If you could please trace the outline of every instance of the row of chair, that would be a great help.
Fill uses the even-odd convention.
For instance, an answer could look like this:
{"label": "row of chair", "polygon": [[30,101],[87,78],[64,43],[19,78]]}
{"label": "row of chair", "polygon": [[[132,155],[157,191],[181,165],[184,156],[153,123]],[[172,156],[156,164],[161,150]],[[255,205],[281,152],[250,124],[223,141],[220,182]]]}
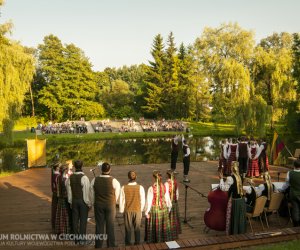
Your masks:
{"label": "row of chair", "polygon": [[[267,227],[269,228],[268,216],[267,215],[268,213],[272,213],[272,214],[276,213],[277,215],[279,226],[280,224],[279,214],[278,211],[279,209],[282,201],[284,197],[284,193],[273,193],[269,204],[267,207],[265,206],[267,201],[267,197],[265,196],[261,196],[257,198],[254,207],[253,212],[249,213],[246,214],[247,218],[249,222],[252,233],[253,233],[253,229],[251,221],[252,218],[256,218],[259,217],[262,227],[263,231],[265,229],[264,228],[262,220],[262,215],[264,215]],[[289,208],[289,216],[290,214],[290,206]]]}

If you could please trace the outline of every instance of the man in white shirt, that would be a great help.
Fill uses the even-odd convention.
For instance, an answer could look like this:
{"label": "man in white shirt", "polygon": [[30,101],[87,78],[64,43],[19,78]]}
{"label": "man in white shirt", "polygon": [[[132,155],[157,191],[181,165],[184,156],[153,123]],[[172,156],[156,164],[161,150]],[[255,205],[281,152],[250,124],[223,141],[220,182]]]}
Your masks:
{"label": "man in white shirt", "polygon": [[[120,183],[114,178],[110,175],[111,169],[111,165],[105,162],[101,166],[101,175],[94,178],[91,183],[90,194],[91,202],[94,206],[94,210],[96,223],[96,234],[99,235],[101,234],[103,236],[104,232],[104,225],[106,226],[107,242],[108,247],[116,247],[115,240],[114,225],[116,213],[116,204],[118,203],[120,191]],[[95,240],[95,248],[101,248],[103,244],[103,237],[102,240],[99,239]]]}
{"label": "man in white shirt", "polygon": [[136,180],[137,176],[134,171],[129,171],[128,174],[129,184],[122,186],[120,196],[119,212],[124,213],[125,233],[125,245],[131,245],[131,235],[132,229],[134,232],[135,240],[134,244],[136,245],[140,244],[140,228],[142,216],[142,211],[144,210],[145,202],[145,191],[143,186],[137,184]]}
{"label": "man in white shirt", "polygon": [[74,161],[75,171],[66,181],[66,185],[68,196],[68,202],[70,203],[72,210],[72,215],[73,231],[75,235],[75,244],[84,244],[86,241],[83,240],[84,236],[86,232],[87,221],[89,208],[91,207],[91,203],[89,197],[90,182],[88,178],[82,171],[83,161],[79,160]]}

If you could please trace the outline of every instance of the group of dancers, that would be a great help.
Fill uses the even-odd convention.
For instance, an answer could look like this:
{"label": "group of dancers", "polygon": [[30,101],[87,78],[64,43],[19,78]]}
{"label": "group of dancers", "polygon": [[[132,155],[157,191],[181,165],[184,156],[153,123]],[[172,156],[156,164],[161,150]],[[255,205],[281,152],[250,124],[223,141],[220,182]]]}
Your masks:
{"label": "group of dancers", "polygon": [[[137,176],[135,171],[128,171],[128,183],[121,187],[120,182],[111,176],[111,167],[107,162],[99,165],[101,174],[97,176],[90,182],[88,177],[84,173],[82,169],[83,165],[82,161],[78,160],[74,162],[70,161],[65,164],[57,163],[53,165],[51,178],[52,190],[52,213],[51,220],[53,233],[60,235],[63,234],[71,234],[75,235],[75,244],[85,245],[90,243],[85,238],[89,210],[93,207],[94,211],[96,224],[95,235],[106,235],[107,237],[103,237],[95,240],[95,247],[99,248],[103,246],[103,241],[107,239],[107,246],[112,247],[116,246],[115,239],[114,225],[116,214],[116,207],[119,206],[119,212],[123,214],[124,218],[125,232],[125,245],[140,244],[140,228],[142,217],[142,213],[145,212],[145,242],[150,243],[164,242],[178,239],[181,229],[178,205],[179,193],[178,184],[176,178],[176,172],[171,169],[166,171],[166,179],[164,183],[161,172],[156,170],[152,172],[153,182],[149,188],[146,195],[143,187],[136,182]],[[131,235],[132,231],[134,235],[134,242],[131,241]],[[76,172],[71,172],[74,165]]]}
{"label": "group of dancers", "polygon": [[257,140],[253,138],[248,139],[247,137],[243,136],[238,140],[234,138],[232,139],[223,139],[221,143],[221,151],[219,159],[219,171],[223,172],[224,176],[231,176],[231,167],[233,161],[237,161],[239,166],[239,172],[243,178],[248,177],[250,178],[255,177],[262,177],[263,173],[269,171],[269,166],[267,154],[267,150],[268,146],[267,142],[263,139]]}

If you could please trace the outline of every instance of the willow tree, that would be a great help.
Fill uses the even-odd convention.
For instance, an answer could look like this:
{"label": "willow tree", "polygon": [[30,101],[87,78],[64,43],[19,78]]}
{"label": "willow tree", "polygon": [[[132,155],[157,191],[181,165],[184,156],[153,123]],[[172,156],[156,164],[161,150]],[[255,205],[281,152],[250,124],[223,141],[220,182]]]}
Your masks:
{"label": "willow tree", "polygon": [[196,41],[194,45],[195,49],[196,57],[199,61],[205,76],[212,92],[212,113],[214,121],[219,121],[237,123],[236,118],[237,108],[249,102],[250,96],[251,81],[250,72],[250,64],[253,54],[254,44],[253,33],[249,31],[244,30],[236,24],[223,24],[217,28],[205,28],[203,33]]}
{"label": "willow tree", "polygon": [[296,82],[294,79],[292,74],[293,70],[293,56],[292,51],[293,37],[287,33],[283,33],[279,34],[275,33],[273,35],[261,40],[260,44],[256,47],[255,58],[253,65],[253,71],[256,93],[261,95],[267,103],[271,111],[271,124],[273,127],[273,122],[281,120],[285,116],[287,111],[286,107],[289,102],[295,100],[296,96]]}
{"label": "willow tree", "polygon": [[[4,131],[7,135],[10,142],[12,141],[12,130],[14,125],[14,121],[20,113],[26,91],[27,91],[32,80],[34,72],[34,58],[26,52],[25,48],[18,43],[7,38],[6,34],[11,31],[12,23],[7,23],[0,25],[0,122],[2,123]],[[4,3],[1,0],[0,6]]]}

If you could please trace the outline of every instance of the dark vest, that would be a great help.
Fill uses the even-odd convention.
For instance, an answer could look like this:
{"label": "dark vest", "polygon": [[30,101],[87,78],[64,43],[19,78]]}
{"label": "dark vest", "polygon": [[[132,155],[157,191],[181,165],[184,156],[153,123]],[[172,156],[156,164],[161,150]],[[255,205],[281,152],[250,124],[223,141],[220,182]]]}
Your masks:
{"label": "dark vest", "polygon": [[126,185],[124,186],[125,200],[125,211],[135,212],[139,212],[141,211],[141,207],[140,190],[140,185]]}
{"label": "dark vest", "polygon": [[289,175],[290,191],[290,198],[292,198],[296,196],[300,196],[300,172],[296,171],[290,171]]}
{"label": "dark vest", "polygon": [[101,177],[99,176],[95,178],[94,186],[95,198],[95,203],[103,205],[110,205],[114,206],[116,205],[115,192],[112,182],[113,181],[113,177]]}
{"label": "dark vest", "polygon": [[83,199],[83,194],[81,182],[81,178],[85,175],[83,174],[74,174],[70,176],[70,184],[72,192],[72,199]]}
{"label": "dark vest", "polygon": [[247,147],[247,143],[239,143],[238,146],[239,158],[247,158],[248,156]]}
{"label": "dark vest", "polygon": [[179,144],[178,143],[176,144],[174,143],[174,139],[172,139],[172,152],[178,152]]}

